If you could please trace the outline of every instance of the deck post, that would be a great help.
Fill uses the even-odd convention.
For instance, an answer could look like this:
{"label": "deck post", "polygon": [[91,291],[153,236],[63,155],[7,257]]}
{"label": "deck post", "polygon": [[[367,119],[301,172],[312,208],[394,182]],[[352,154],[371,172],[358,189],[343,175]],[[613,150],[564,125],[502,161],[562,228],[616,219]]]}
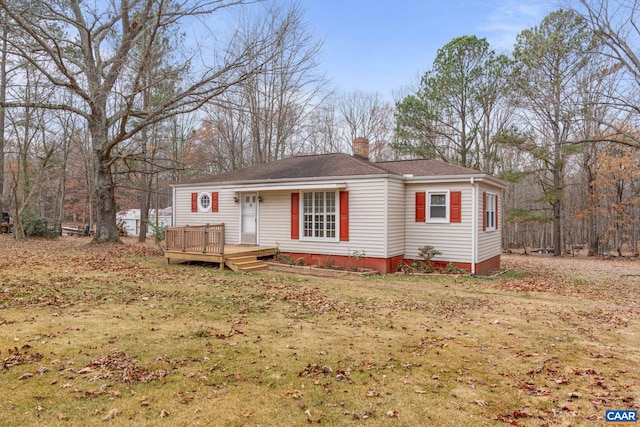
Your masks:
{"label": "deck post", "polygon": [[224,257],[224,253],[225,235],[225,230],[224,223],[222,223],[221,231],[220,236],[221,234],[220,248],[220,252],[223,257]]}
{"label": "deck post", "polygon": [[207,251],[207,240],[208,230],[209,224],[207,223],[204,227],[203,232],[202,249],[202,253],[206,253]]}
{"label": "deck post", "polygon": [[186,250],[186,241],[185,243],[186,235],[186,227],[188,227],[188,224],[187,226],[182,228],[181,231],[181,241],[182,251],[185,252]]}

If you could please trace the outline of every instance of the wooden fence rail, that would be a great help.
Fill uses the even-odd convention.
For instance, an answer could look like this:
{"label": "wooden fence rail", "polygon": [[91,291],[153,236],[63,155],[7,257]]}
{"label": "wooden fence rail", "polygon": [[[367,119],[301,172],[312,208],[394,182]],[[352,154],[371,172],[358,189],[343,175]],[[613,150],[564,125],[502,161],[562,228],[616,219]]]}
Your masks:
{"label": "wooden fence rail", "polygon": [[171,251],[194,252],[209,254],[224,255],[224,224],[209,224],[201,226],[196,226],[170,227],[166,229],[166,250]]}

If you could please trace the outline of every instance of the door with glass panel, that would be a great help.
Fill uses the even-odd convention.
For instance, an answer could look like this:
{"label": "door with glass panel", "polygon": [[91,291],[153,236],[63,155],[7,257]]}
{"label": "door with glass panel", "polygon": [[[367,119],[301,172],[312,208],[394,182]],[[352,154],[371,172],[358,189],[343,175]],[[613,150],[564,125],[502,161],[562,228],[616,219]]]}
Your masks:
{"label": "door with glass panel", "polygon": [[257,193],[242,193],[241,198],[242,201],[241,206],[241,243],[255,245],[257,242],[257,238],[256,234],[257,230]]}

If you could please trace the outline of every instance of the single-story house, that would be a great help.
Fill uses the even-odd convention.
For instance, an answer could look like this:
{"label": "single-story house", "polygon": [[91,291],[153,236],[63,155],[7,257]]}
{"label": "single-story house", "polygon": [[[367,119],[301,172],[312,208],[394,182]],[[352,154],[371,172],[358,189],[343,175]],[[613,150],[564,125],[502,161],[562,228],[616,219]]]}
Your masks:
{"label": "single-story house", "polygon": [[340,153],[292,157],[208,177],[173,186],[173,217],[175,226],[215,224],[225,224],[224,240],[226,244],[277,246],[279,251],[296,259],[303,258],[307,263],[368,267],[386,274],[397,271],[399,263],[419,260],[419,249],[428,245],[441,253],[432,259],[436,265],[443,266],[452,263],[474,274],[486,274],[499,269],[501,249],[501,193],[505,186],[502,181],[488,174],[433,159],[372,162],[368,159],[369,143],[364,137],[354,140],[354,155]]}
{"label": "single-story house", "polygon": [[[116,213],[116,221],[118,224],[122,224],[128,235],[138,235],[140,231],[141,221],[141,209],[126,209],[128,210],[123,210]],[[173,224],[172,218],[173,212],[173,207],[168,207],[163,209],[159,209],[157,212],[158,223],[167,227]],[[156,209],[149,209],[148,219],[155,224],[156,218]],[[153,227],[147,225],[147,232],[153,236]]]}

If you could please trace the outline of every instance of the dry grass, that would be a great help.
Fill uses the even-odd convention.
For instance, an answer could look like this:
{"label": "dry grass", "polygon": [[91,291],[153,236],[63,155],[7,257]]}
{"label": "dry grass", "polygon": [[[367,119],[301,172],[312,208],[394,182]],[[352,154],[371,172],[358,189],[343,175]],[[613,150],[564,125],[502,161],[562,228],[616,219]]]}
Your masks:
{"label": "dry grass", "polygon": [[309,424],[367,426],[603,425],[604,409],[638,408],[640,400],[639,301],[640,279],[627,273],[640,266],[639,262],[592,274],[565,259],[566,266],[548,257],[506,257],[511,270],[504,279],[489,280],[455,277],[312,278],[271,273],[242,276],[205,266],[167,265],[151,246],[90,246],[84,238],[19,242],[0,235],[0,293],[0,390],[0,425],[167,425],[272,426]]}

